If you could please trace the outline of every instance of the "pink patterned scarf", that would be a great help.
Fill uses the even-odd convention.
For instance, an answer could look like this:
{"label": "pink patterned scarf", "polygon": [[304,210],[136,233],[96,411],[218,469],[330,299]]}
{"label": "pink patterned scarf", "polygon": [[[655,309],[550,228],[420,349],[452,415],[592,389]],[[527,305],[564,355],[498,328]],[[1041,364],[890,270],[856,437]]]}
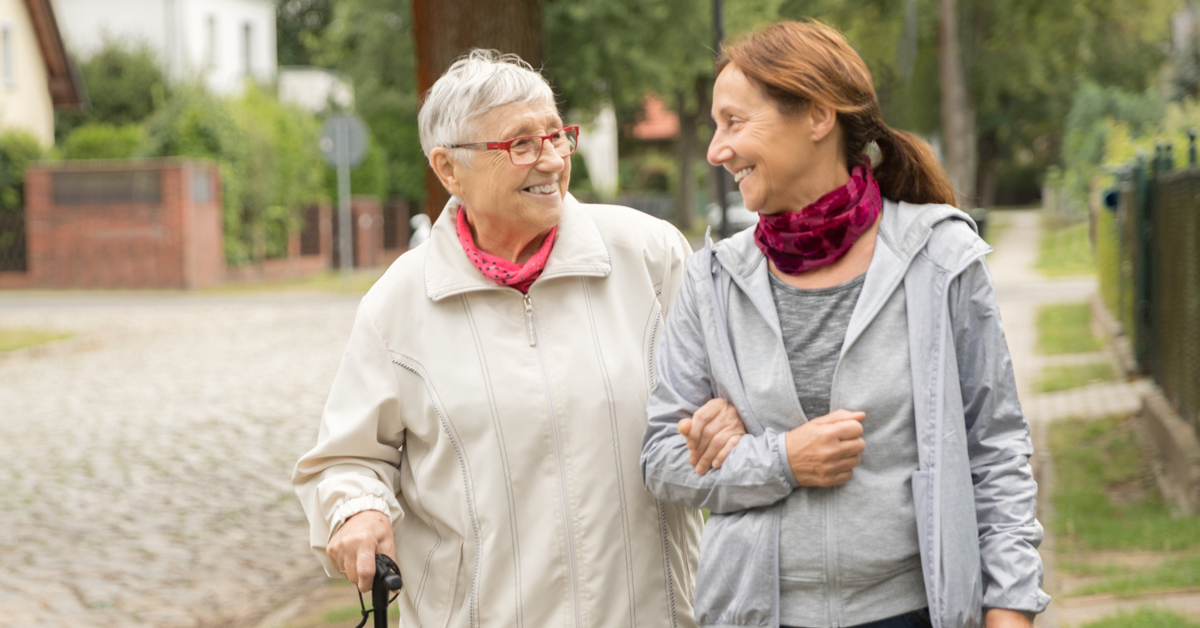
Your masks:
{"label": "pink patterned scarf", "polygon": [[461,206],[457,209],[456,229],[459,240],[468,257],[480,272],[500,285],[513,287],[523,293],[527,293],[531,285],[541,274],[544,269],[556,236],[557,226],[552,228],[535,254],[524,264],[518,264],[500,257],[484,252],[477,247],[473,240],[470,227],[466,219],[466,214]]}
{"label": "pink patterned scarf", "polygon": [[756,245],[783,273],[795,275],[832,264],[841,259],[858,238],[873,225],[882,208],[879,186],[873,178],[869,167],[861,165],[853,168],[850,179],[846,184],[826,194],[812,204],[798,211],[787,211],[777,214],[760,216],[754,235]]}

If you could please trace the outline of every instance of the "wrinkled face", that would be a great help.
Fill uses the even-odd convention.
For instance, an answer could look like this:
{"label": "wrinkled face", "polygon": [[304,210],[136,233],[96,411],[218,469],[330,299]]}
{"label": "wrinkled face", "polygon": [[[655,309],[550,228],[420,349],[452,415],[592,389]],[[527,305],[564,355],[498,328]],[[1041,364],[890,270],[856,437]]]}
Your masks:
{"label": "wrinkled face", "polygon": [[[531,165],[516,166],[504,150],[464,150],[463,163],[455,167],[456,177],[449,190],[462,198],[476,227],[482,224],[502,224],[512,231],[538,233],[544,232],[559,222],[570,179],[570,157],[559,157],[548,140],[543,145],[538,161]],[[464,138],[464,142],[503,141],[522,136],[550,134],[562,128],[563,123],[554,104],[549,101],[537,104],[515,103],[495,108],[483,114],[476,120],[474,137]]]}
{"label": "wrinkled face", "polygon": [[805,177],[811,170],[817,156],[814,149],[813,128],[810,112],[784,115],[759,86],[748,79],[737,66],[730,64],[722,70],[714,84],[712,113],[717,127],[708,150],[707,160],[714,165],[721,165],[733,174],[748,209],[768,214],[799,208],[795,205],[805,197]]}

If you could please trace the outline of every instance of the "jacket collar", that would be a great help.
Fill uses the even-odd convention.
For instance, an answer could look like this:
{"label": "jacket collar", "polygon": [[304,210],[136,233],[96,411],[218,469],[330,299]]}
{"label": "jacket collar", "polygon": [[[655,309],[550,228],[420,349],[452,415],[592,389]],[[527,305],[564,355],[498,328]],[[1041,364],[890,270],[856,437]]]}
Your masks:
{"label": "jacket collar", "polygon": [[[965,221],[976,231],[975,223],[964,212],[947,205],[914,205],[885,200],[875,249],[858,300],[853,311],[841,352],[842,356],[869,324],[901,282],[911,262],[926,245],[936,225],[944,221],[956,219]],[[749,228],[715,245],[707,235],[706,247],[711,249],[717,262],[726,269],[734,283],[746,294],[776,335],[782,338],[781,326],[770,285],[769,270],[765,255],[758,248],[753,239],[754,228]],[[960,260],[953,260],[950,265],[957,265]]]}
{"label": "jacket collar", "polygon": [[[462,200],[452,196],[431,230],[424,259],[424,282],[427,297],[435,301],[467,292],[489,290],[515,290],[498,284],[480,273],[467,256],[457,238],[454,215]],[[595,222],[572,195],[568,194],[564,199],[563,215],[558,224],[556,239],[544,270],[534,284],[558,277],[571,276],[607,277],[611,273],[612,263],[608,248]]]}

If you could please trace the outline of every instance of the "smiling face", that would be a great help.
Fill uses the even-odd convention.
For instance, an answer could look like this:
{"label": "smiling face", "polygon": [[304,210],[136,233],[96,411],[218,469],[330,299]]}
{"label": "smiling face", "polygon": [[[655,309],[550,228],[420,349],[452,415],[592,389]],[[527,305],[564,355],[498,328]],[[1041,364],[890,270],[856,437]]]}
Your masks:
{"label": "smiling face", "polygon": [[[532,165],[515,166],[506,151],[457,149],[458,155],[452,155],[447,149],[438,148],[431,152],[431,162],[443,184],[451,193],[462,199],[472,226],[477,231],[477,244],[486,250],[485,242],[497,242],[501,250],[511,245],[523,249],[527,241],[545,233],[560,221],[570,178],[570,157],[559,157],[549,142],[545,142],[538,161]],[[484,113],[475,120],[473,135],[462,142],[503,141],[521,136],[550,134],[562,128],[563,123],[554,104],[550,101],[533,104],[519,102],[498,107]]]}
{"label": "smiling face", "polygon": [[712,114],[716,122],[716,130],[707,153],[709,163],[723,166],[733,174],[748,209],[766,214],[801,209],[848,180],[849,176],[839,152],[836,113],[829,109],[811,104],[801,113],[783,113],[758,85],[746,77],[736,65],[729,64],[721,72],[714,85]]}

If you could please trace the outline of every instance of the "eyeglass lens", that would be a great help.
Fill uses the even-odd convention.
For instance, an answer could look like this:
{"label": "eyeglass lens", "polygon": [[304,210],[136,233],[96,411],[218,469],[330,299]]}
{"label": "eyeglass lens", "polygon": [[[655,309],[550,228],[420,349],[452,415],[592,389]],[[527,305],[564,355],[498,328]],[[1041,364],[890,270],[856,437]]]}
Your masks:
{"label": "eyeglass lens", "polygon": [[[544,142],[543,138],[535,136],[519,138],[512,143],[509,149],[512,161],[516,165],[529,165],[538,161]],[[562,157],[567,157],[575,152],[577,141],[577,132],[573,129],[562,129],[553,135],[550,139],[556,153]]]}

